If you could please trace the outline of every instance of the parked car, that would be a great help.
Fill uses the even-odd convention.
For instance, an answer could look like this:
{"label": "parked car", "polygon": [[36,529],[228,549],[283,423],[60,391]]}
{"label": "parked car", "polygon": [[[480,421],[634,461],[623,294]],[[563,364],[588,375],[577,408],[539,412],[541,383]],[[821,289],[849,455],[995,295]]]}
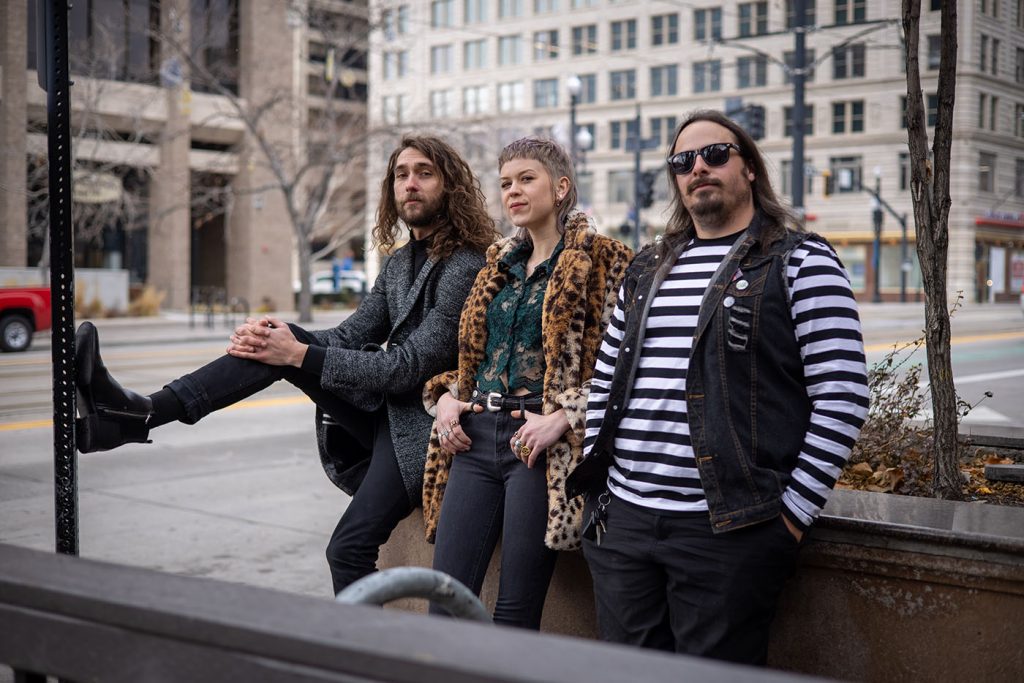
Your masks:
{"label": "parked car", "polygon": [[0,349],[12,352],[28,350],[35,332],[49,329],[51,325],[51,293],[49,288],[39,287],[19,287],[15,288],[0,288]]}
{"label": "parked car", "polygon": [[[359,295],[365,293],[366,279],[364,271],[344,270],[339,273],[338,285],[336,289],[333,275],[329,272],[314,274],[311,278],[311,293],[316,296],[334,295],[344,293]],[[297,278],[293,283],[293,290],[297,295],[300,289],[300,283]]]}

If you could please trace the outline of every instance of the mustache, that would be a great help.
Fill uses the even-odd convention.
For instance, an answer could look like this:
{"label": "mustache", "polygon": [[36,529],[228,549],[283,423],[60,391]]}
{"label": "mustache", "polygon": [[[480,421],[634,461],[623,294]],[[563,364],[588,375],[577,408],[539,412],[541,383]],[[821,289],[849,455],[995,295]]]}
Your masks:
{"label": "mustache", "polygon": [[721,186],[721,182],[719,180],[711,178],[701,178],[691,182],[687,187],[687,192],[692,192],[702,185]]}

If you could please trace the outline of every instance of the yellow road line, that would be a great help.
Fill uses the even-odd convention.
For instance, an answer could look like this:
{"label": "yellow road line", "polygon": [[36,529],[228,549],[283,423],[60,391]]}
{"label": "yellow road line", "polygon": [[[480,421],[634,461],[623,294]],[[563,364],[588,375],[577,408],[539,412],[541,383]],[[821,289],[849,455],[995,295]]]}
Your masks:
{"label": "yellow road line", "polygon": [[[950,341],[951,346],[962,344],[986,341],[993,341],[1017,339],[1024,339],[1024,332],[1014,331],[973,335],[953,336]],[[895,346],[903,347],[908,345],[913,339],[909,339],[896,342],[875,343],[864,346],[867,353],[890,350]]]}
{"label": "yellow road line", "polygon": [[[104,353],[105,362],[116,360],[160,359],[168,357],[203,356],[210,356],[209,347],[186,350],[172,350],[162,351],[158,353],[146,352]],[[0,367],[28,366],[33,365],[50,365],[52,361],[50,355],[36,358],[6,358],[0,359]],[[210,342],[211,347],[216,342]]]}
{"label": "yellow road line", "polygon": [[[228,407],[223,410],[234,410],[256,408],[278,407],[311,403],[310,399],[304,395],[284,397],[248,400]],[[0,424],[0,432],[35,429],[40,428],[48,428],[52,426],[52,419],[43,419]]]}

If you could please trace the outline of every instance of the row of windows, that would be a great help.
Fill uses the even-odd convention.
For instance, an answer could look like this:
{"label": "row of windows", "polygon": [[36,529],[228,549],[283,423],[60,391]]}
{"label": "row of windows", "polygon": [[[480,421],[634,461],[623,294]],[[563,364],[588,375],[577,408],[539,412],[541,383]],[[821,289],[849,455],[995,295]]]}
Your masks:
{"label": "row of windows", "polygon": [[[735,88],[767,87],[769,59],[765,55],[739,57],[732,64],[723,64],[722,60],[704,60],[691,63],[692,82],[691,87],[693,93],[712,92],[723,90],[722,72],[732,67],[735,73]],[[860,43],[832,49],[832,77],[834,81],[866,77],[865,46]],[[650,67],[652,97],[679,94],[678,64]],[[410,76],[408,50],[382,52],[382,75],[384,80],[392,80]],[[482,70],[488,67],[487,41],[481,39],[463,43],[462,62],[465,71]],[[430,48],[429,72],[435,75],[452,73],[455,67],[454,45],[435,45]],[[519,36],[498,37],[498,63],[503,66],[520,64],[522,60],[522,43]],[[534,58],[539,61],[548,58],[557,47],[557,41],[546,33],[535,35]],[[785,66],[780,65],[784,85],[790,83],[795,53],[788,51],[783,54]],[[626,99],[636,96],[623,94],[613,86],[611,100]],[[635,80],[635,68],[612,73],[630,72],[633,76],[619,76],[613,78]],[[805,82],[814,82],[815,70],[811,66],[805,77]],[[806,64],[814,64],[815,50],[807,50]],[[585,98],[582,102],[594,102]]]}
{"label": "row of windows", "polygon": [[[1002,100],[997,96],[986,93],[978,93],[977,127],[981,129],[999,132],[1002,108]],[[1024,103],[1013,103],[1013,114],[1010,129],[1015,137],[1024,138]]]}
{"label": "row of windows", "polygon": [[[433,0],[430,4],[430,28],[454,28],[461,19],[463,25],[483,24],[492,20],[492,13],[498,19],[514,19],[524,17],[527,0],[453,0]],[[752,1],[738,4],[736,8],[736,35],[741,38],[762,35],[769,32],[769,1]],[[699,41],[722,40],[723,10],[718,7],[694,9],[692,38]],[[651,44],[655,46],[676,43],[679,38],[680,13],[666,13],[651,17]],[[832,20],[837,26],[867,21],[866,0],[835,0]],[[386,39],[409,33],[409,5],[401,5],[382,11],[381,23]],[[599,0],[531,0],[535,16],[560,11],[560,2],[567,2],[572,9],[594,8],[600,5]],[[636,19],[612,22],[612,34],[619,32],[626,46],[632,33],[632,45],[621,49],[636,48]],[[795,26],[794,0],[785,0],[785,27],[789,29]],[[815,0],[805,0],[807,25],[814,26],[817,18]],[[617,0],[608,0],[613,5]]]}
{"label": "row of windows", "polygon": [[[461,115],[466,116],[490,115],[495,104],[499,113],[521,112],[527,109],[527,86],[524,81],[498,83],[495,90],[496,102],[492,98],[491,85],[468,86],[461,89]],[[835,135],[858,134],[866,132],[866,104],[862,99],[832,101],[828,106],[829,117],[826,121],[825,134]],[[431,120],[459,117],[458,91],[453,88],[430,91],[429,106]],[[532,104],[534,111],[556,107],[559,100],[558,79],[539,79],[532,82]],[[383,97],[384,123],[397,124],[407,122],[408,98],[404,94]],[[608,121],[608,149],[623,149],[635,126],[635,118]],[[675,126],[675,117],[658,116],[649,119],[651,135],[660,144],[667,144],[668,136]],[[816,129],[815,105],[810,104],[805,107],[804,136],[811,137],[822,132]],[[932,127],[937,123],[938,100],[936,94],[927,94],[926,99],[927,126]],[[793,137],[793,108],[785,105],[782,109],[784,137]],[[901,127],[906,128],[906,96],[901,98]],[[596,146],[597,136],[594,124],[580,124],[587,127]],[[1024,120],[1020,120],[1016,134],[1024,137]],[[581,77],[582,83],[592,83],[593,74]],[[1024,103],[1017,106],[1017,116],[1024,115]]]}

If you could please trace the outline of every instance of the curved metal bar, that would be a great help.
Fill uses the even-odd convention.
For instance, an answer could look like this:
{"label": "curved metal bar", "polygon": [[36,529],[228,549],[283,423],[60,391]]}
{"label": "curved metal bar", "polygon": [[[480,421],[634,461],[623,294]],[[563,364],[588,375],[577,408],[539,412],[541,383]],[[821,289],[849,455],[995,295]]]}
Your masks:
{"label": "curved metal bar", "polygon": [[488,623],[493,623],[489,613],[477,597],[464,585],[452,577],[442,572],[421,567],[396,567],[373,573],[348,586],[336,596],[336,601],[341,603],[382,605],[397,599],[410,597],[427,599],[440,605],[453,616]]}

